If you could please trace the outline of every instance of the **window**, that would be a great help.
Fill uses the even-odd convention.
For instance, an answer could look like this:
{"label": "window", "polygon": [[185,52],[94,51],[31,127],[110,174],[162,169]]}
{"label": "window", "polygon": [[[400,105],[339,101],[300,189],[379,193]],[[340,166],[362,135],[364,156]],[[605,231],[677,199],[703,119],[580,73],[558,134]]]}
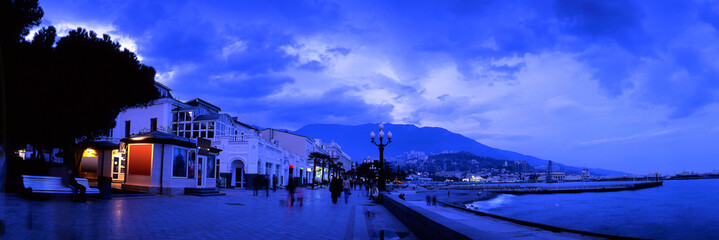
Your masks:
{"label": "window", "polygon": [[200,124],[201,127],[199,128],[203,130],[207,129],[207,123],[204,123],[204,122]]}
{"label": "window", "polygon": [[196,161],[195,154],[196,154],[194,150],[190,150],[188,156],[187,174],[187,178],[193,179],[195,176]]}
{"label": "window", "polygon": [[125,135],[126,139],[128,137],[130,137],[130,128],[131,124],[130,121],[125,121]]}
{"label": "window", "polygon": [[173,122],[177,122],[178,121],[178,117],[179,113],[173,113],[172,116],[172,120]]}
{"label": "window", "polygon": [[179,115],[179,121],[186,121],[186,113],[184,112],[180,112],[178,113]]}
{"label": "window", "polygon": [[191,130],[199,130],[199,123],[196,122],[191,125],[193,125],[193,129]]}
{"label": "window", "polygon": [[208,130],[207,137],[209,139],[213,139],[214,137],[214,130],[210,130],[209,132]]}
{"label": "window", "polygon": [[208,155],[207,164],[207,178],[215,178],[215,155],[211,154]]}
{"label": "window", "polygon": [[215,122],[209,122],[208,125],[208,129],[215,129]]}
{"label": "window", "polygon": [[186,169],[187,161],[187,149],[178,148],[174,148],[173,151],[173,165],[172,176],[175,177],[186,177],[187,175]]}
{"label": "window", "polygon": [[157,131],[157,118],[152,118],[150,119],[151,123],[150,131],[152,132]]}
{"label": "window", "polygon": [[207,138],[207,132],[205,131],[201,131],[200,137],[203,138]]}

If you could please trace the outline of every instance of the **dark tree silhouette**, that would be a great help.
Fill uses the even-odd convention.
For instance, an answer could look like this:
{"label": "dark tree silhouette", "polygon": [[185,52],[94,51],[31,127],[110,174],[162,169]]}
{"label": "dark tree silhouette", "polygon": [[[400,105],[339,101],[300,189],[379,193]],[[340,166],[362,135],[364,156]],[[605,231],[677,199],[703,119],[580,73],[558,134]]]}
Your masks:
{"label": "dark tree silhouette", "polygon": [[[119,44],[106,35],[99,38],[94,32],[79,28],[73,31],[55,43],[56,33],[53,27],[44,28],[37,33],[31,42],[27,42],[22,38],[27,35],[27,29],[38,21],[17,20],[20,22],[31,22],[25,25],[25,31],[19,31],[14,28],[8,28],[8,33],[21,34],[18,43],[9,45],[12,51],[3,52],[3,59],[10,59],[9,63],[13,68],[13,72],[5,76],[6,90],[7,115],[3,116],[8,126],[7,133],[11,138],[12,145],[5,148],[13,151],[28,144],[41,148],[62,147],[64,153],[63,158],[67,165],[75,164],[81,155],[81,151],[85,148],[83,144],[115,127],[115,117],[125,109],[148,104],[159,96],[154,84],[155,70],[140,63],[135,54],[125,49],[121,50]],[[8,41],[18,37],[7,37]]]}
{"label": "dark tree silhouette", "polygon": [[309,159],[313,160],[312,179],[312,187],[314,190],[314,186],[316,182],[315,180],[316,176],[316,166],[320,163],[324,161],[330,157],[326,154],[325,154],[318,152],[311,152],[308,157]]}

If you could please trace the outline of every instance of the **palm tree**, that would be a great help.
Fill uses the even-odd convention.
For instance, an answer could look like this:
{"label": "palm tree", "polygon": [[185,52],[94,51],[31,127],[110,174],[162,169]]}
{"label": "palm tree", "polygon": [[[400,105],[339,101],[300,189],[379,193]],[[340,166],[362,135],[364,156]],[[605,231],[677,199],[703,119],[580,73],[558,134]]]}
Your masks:
{"label": "palm tree", "polygon": [[[328,176],[328,181],[331,180],[331,175],[333,167],[334,161],[335,160],[331,157],[329,156],[325,159],[324,164],[324,166],[322,166],[327,168]],[[324,170],[323,168],[322,178],[324,178]]]}
{"label": "palm tree", "polygon": [[342,170],[343,162],[337,162],[337,175],[342,175],[343,169]]}
{"label": "palm tree", "polygon": [[[318,164],[318,162],[322,161],[322,162],[326,161],[324,160],[330,157],[329,156],[325,154],[317,152],[311,152],[308,158],[313,160],[312,179],[312,188],[313,190],[316,182],[315,180],[316,172],[316,168]],[[324,175],[324,170],[323,173]]]}

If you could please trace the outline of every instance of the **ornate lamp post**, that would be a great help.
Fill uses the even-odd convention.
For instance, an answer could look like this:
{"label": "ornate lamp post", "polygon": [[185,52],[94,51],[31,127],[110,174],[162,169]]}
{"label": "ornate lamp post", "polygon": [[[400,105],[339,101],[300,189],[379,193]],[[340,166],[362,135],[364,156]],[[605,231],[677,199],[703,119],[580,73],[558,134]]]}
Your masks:
{"label": "ornate lamp post", "polygon": [[381,121],[378,127],[379,129],[379,143],[375,141],[375,134],[373,130],[370,134],[371,141],[374,145],[378,146],[379,150],[380,170],[379,179],[380,183],[379,183],[378,187],[380,191],[386,191],[386,187],[384,169],[384,162],[383,153],[384,147],[391,143],[392,134],[391,131],[388,131],[387,136],[387,143],[383,142],[385,135],[383,131],[384,126]]}

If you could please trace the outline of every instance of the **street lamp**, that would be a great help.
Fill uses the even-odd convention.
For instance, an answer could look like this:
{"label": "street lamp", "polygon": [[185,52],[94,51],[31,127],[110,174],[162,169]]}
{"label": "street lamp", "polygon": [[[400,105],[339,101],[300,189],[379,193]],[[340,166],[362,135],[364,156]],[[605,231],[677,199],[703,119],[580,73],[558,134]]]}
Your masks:
{"label": "street lamp", "polygon": [[375,134],[373,130],[370,134],[371,141],[374,145],[378,146],[379,150],[380,166],[380,173],[379,180],[380,182],[378,187],[380,191],[386,191],[386,187],[384,171],[384,162],[383,153],[384,147],[391,143],[392,134],[391,131],[388,131],[387,136],[387,143],[383,142],[385,135],[383,131],[384,126],[381,121],[378,127],[379,129],[379,143],[375,141]]}

